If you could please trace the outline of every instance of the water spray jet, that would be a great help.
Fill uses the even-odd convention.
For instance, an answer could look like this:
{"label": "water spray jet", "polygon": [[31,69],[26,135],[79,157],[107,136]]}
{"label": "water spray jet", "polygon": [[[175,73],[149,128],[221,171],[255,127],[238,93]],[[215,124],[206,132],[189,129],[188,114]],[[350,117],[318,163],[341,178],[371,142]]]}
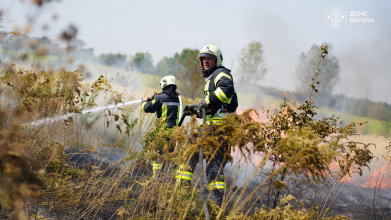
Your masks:
{"label": "water spray jet", "polygon": [[[122,103],[107,105],[109,106],[97,107],[86,110],[84,110],[80,113],[83,114],[83,115],[89,113],[112,109],[117,107],[118,108],[130,105],[142,103],[142,99],[138,99],[140,100],[135,100]],[[78,113],[66,113],[68,114],[64,114],[52,117],[48,117],[38,120],[28,123],[25,124],[34,125],[39,125],[47,123],[51,123],[57,121],[65,119]]]}

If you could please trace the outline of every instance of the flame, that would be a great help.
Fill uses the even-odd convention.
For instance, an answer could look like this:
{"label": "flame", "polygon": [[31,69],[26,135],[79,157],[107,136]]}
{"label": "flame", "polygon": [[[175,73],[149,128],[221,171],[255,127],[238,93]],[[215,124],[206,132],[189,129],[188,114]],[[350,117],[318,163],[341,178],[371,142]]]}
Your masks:
{"label": "flame", "polygon": [[[256,110],[258,114],[258,116],[255,112],[251,112],[250,115],[253,120],[257,122],[261,122],[266,123],[267,121],[267,114],[262,112],[263,111],[258,109]],[[242,114],[244,111],[242,109],[238,109],[237,112],[238,114]]]}
{"label": "flame", "polygon": [[[388,165],[387,168],[379,168],[379,170],[376,170],[368,174],[361,176],[357,176],[359,175],[355,174],[351,176],[347,175],[342,178],[341,182],[351,185],[364,188],[374,188],[376,187],[381,188],[385,188],[390,189],[391,187],[391,177],[387,175],[386,171],[388,170]],[[339,172],[339,168],[338,163],[334,162],[334,163],[330,164],[330,170],[335,172]]]}
{"label": "flame", "polygon": [[355,185],[354,181],[352,177],[348,175],[344,176],[341,180],[341,182],[350,184]]}
{"label": "flame", "polygon": [[339,167],[338,163],[334,162],[329,165],[329,169],[332,171],[335,171],[339,169]]}
{"label": "flame", "polygon": [[[374,161],[370,166],[371,167],[370,171],[364,171],[363,175],[361,176],[354,174],[351,176],[347,175],[343,177],[340,181],[349,185],[358,187],[367,188],[374,188],[376,187],[386,189],[391,189],[391,175],[387,172],[391,165],[391,159],[387,157],[389,164],[385,167],[380,166],[379,162]],[[365,135],[351,139],[354,141],[365,142],[370,143],[374,143],[378,146],[383,146],[388,145],[389,140],[384,139],[386,138],[375,136]],[[259,118],[255,113],[251,113],[251,117],[256,121],[267,123],[267,114],[262,111],[262,109],[256,109],[259,115]],[[261,105],[271,110],[276,109],[277,105],[274,103],[270,103],[266,100],[262,100]],[[263,157],[260,155],[252,155],[251,160],[254,165],[259,165]],[[236,151],[237,152],[232,152],[235,159],[239,161],[242,165],[243,164],[249,163],[244,160],[240,158],[240,153]],[[339,164],[335,162],[329,165],[331,171],[334,172],[339,173]],[[373,151],[376,157],[382,157],[384,148],[374,148]],[[359,131],[357,132],[362,132],[364,128],[364,124],[355,128]],[[244,110],[238,109],[238,114],[242,114]],[[290,94],[287,92],[283,92],[284,97]]]}
{"label": "flame", "polygon": [[367,176],[367,177],[364,183],[358,185],[364,188],[373,188],[377,187],[384,188],[390,188],[391,186],[391,178],[388,176],[386,176],[386,169],[382,169],[377,172],[374,172]]}

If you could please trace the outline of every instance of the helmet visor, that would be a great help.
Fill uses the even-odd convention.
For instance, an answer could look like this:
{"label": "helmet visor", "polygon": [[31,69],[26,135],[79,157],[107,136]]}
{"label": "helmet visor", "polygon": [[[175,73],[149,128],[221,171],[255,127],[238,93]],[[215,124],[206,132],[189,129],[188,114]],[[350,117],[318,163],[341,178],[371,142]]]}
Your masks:
{"label": "helmet visor", "polygon": [[217,59],[218,58],[214,55],[206,53],[202,53],[198,55],[198,58],[204,57],[208,57],[213,59]]}

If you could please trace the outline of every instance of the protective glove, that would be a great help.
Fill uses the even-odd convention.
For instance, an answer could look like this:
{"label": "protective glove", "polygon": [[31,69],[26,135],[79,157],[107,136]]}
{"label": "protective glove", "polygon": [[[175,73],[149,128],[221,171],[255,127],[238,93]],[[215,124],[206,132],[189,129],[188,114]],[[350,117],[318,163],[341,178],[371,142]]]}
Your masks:
{"label": "protective glove", "polygon": [[197,105],[197,114],[201,119],[202,117],[202,108],[206,108],[208,104],[206,103],[204,99],[202,99]]}
{"label": "protective glove", "polygon": [[197,105],[186,105],[184,108],[184,114],[190,116],[195,115],[193,114],[197,114]]}
{"label": "protective glove", "polygon": [[157,93],[154,93],[152,97],[148,97],[148,100],[146,101],[152,101],[157,95]]}
{"label": "protective glove", "polygon": [[146,102],[152,101],[155,97],[156,95],[157,97],[157,93],[154,93],[152,97],[145,97],[141,100],[144,101],[148,101]]}

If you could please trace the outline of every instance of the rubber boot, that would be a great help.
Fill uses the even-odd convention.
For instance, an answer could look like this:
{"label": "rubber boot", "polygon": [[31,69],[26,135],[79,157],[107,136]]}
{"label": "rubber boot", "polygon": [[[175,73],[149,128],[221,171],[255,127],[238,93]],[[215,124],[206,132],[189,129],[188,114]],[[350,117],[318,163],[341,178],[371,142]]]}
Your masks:
{"label": "rubber boot", "polygon": [[224,195],[225,190],[221,189],[214,189],[213,192],[216,199],[216,203],[220,208],[221,206],[223,201]]}

